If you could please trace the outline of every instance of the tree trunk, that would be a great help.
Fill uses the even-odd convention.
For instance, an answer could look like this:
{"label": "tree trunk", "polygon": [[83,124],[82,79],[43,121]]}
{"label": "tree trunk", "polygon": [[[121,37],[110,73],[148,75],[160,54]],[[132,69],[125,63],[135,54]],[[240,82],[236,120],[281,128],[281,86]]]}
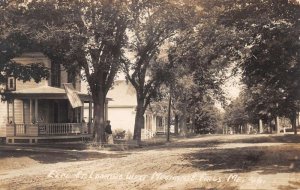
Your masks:
{"label": "tree trunk", "polygon": [[187,112],[186,108],[186,104],[184,104],[183,107],[182,116],[180,118],[180,135],[185,136],[187,135],[187,127],[186,123],[187,119],[187,115],[186,111]]}
{"label": "tree trunk", "polygon": [[294,131],[294,134],[297,135],[297,130],[296,117],[297,115],[295,111],[292,115],[291,121],[292,123],[292,127]]}
{"label": "tree trunk", "polygon": [[271,126],[271,121],[269,119],[268,123],[268,127],[270,135],[271,134],[273,133],[272,124]]}
{"label": "tree trunk", "polygon": [[178,134],[179,121],[179,117],[176,113],[175,118],[175,122],[174,129],[175,127],[174,131],[177,136]]}
{"label": "tree trunk", "polygon": [[246,134],[250,134],[251,128],[250,130],[250,126],[247,122],[245,125],[245,132]]}
{"label": "tree trunk", "polygon": [[196,123],[196,113],[194,112],[196,112],[194,108],[193,111],[192,116],[191,127],[190,132],[193,133],[195,133]]}
{"label": "tree trunk", "polygon": [[99,92],[99,94],[94,101],[94,124],[95,136],[95,140],[96,142],[105,143],[106,141],[104,130],[105,126],[104,116],[105,98],[105,96],[103,92]]}
{"label": "tree trunk", "polygon": [[259,131],[258,129],[259,133],[263,133],[263,123],[262,119],[259,119]]}
{"label": "tree trunk", "polygon": [[276,133],[279,134],[280,134],[280,121],[278,116],[276,116],[275,119],[275,125]]}
{"label": "tree trunk", "polygon": [[133,139],[137,141],[138,144],[140,144],[141,140],[141,129],[143,128],[144,124],[144,107],[143,102],[142,100],[138,100],[137,103],[136,114],[135,118],[134,133]]}
{"label": "tree trunk", "polygon": [[240,134],[243,134],[243,125],[240,125]]}

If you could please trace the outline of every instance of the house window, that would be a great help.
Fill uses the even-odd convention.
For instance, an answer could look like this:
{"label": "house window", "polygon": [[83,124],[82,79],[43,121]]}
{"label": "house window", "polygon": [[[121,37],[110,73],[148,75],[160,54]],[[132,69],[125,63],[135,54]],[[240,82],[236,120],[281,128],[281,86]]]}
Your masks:
{"label": "house window", "polygon": [[12,89],[14,88],[14,79],[10,78],[9,81],[10,79],[9,84],[9,88]]}
{"label": "house window", "polygon": [[14,77],[8,77],[7,89],[10,90],[16,90],[16,81]]}
{"label": "house window", "polygon": [[68,74],[68,83],[69,83],[73,84],[74,89],[76,89],[76,72],[74,71],[69,71]]}
{"label": "house window", "polygon": [[60,87],[61,85],[61,77],[60,64],[55,63],[51,63],[51,86],[56,87]]}

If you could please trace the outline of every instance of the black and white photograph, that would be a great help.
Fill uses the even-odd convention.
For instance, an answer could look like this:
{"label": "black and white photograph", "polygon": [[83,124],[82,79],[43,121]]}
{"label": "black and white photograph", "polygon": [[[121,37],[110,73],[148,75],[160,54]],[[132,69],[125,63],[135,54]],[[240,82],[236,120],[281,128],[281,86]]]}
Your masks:
{"label": "black and white photograph", "polygon": [[0,0],[0,190],[294,190],[300,189],[300,0]]}

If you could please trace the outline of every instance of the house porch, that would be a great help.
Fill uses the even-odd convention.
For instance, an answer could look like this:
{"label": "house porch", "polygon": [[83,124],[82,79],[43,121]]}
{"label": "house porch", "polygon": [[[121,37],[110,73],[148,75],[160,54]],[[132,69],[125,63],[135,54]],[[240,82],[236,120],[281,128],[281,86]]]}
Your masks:
{"label": "house porch", "polygon": [[47,139],[49,140],[60,139],[75,139],[92,138],[92,133],[88,131],[92,131],[92,126],[88,123],[40,123],[36,124],[6,124],[6,143],[36,143],[41,142]]}
{"label": "house porch", "polygon": [[[70,101],[67,96],[65,91],[62,89],[51,87],[44,87],[43,89],[39,89],[34,91],[18,91],[12,92],[11,100],[7,102],[7,124],[3,127],[7,144],[8,143],[34,143],[43,142],[49,140],[53,140],[53,141],[91,138],[93,135],[93,119],[92,101],[89,95],[78,93],[78,101],[82,102],[82,106],[73,108]],[[84,103],[88,104],[88,118],[84,119]]]}

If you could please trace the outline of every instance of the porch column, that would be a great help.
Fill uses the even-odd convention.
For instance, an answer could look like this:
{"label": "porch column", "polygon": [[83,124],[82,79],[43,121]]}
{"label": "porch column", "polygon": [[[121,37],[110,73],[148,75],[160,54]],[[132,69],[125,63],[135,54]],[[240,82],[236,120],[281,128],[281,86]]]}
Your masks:
{"label": "porch column", "polygon": [[151,116],[154,118],[152,118],[153,120],[153,130],[155,133],[157,129],[156,116],[156,115]]}
{"label": "porch column", "polygon": [[166,119],[163,115],[162,120],[164,122],[162,122],[164,129],[165,134],[167,132],[166,129],[166,121],[165,123]]}
{"label": "porch column", "polygon": [[15,109],[14,100],[13,98],[12,105],[12,119],[14,125],[15,122]]}
{"label": "porch column", "polygon": [[10,108],[9,103],[9,101],[7,101],[7,121],[8,125],[10,122],[9,119],[10,121],[9,110],[9,106]]}
{"label": "porch column", "polygon": [[88,134],[91,134],[92,118],[92,103],[93,102],[89,101],[89,110],[88,125]]}
{"label": "porch column", "polygon": [[88,122],[90,122],[91,124],[92,118],[92,103],[93,102],[89,101],[89,113]]}
{"label": "porch column", "polygon": [[38,123],[39,122],[38,119],[38,99],[35,99],[35,122]]}
{"label": "porch column", "polygon": [[32,99],[30,99],[29,104],[29,112],[30,110],[29,117],[29,122],[32,123],[33,123],[32,116]]}
{"label": "porch column", "polygon": [[12,123],[14,127],[14,136],[16,136],[16,131],[15,118],[15,111],[14,98],[12,101]]}
{"label": "porch column", "polygon": [[84,101],[83,104],[80,108],[80,122],[78,123],[81,123],[80,132],[82,135],[84,133],[84,129],[86,125],[86,124],[87,123],[83,122],[84,118]]}
{"label": "porch column", "polygon": [[83,106],[80,107],[81,111],[80,112],[80,122],[78,123],[82,123],[83,122],[84,114],[84,104],[83,102]]}

